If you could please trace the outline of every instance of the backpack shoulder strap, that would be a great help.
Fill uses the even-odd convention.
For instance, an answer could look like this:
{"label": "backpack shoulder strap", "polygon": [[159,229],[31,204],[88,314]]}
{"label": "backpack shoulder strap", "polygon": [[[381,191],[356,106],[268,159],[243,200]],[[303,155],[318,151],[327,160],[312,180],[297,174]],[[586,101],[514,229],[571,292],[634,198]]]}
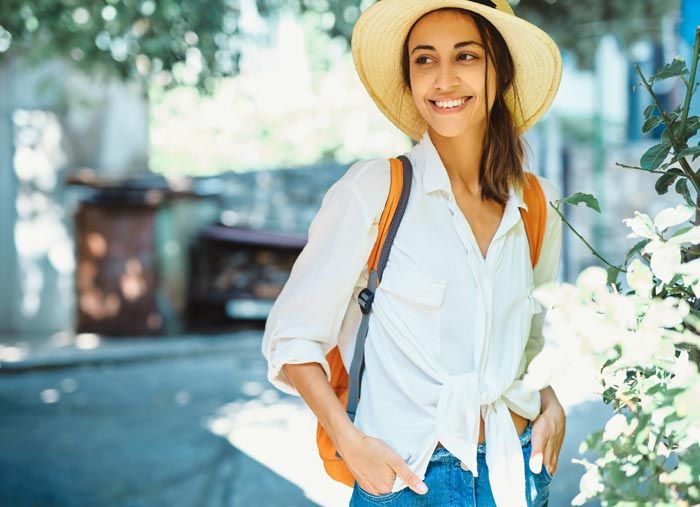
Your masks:
{"label": "backpack shoulder strap", "polygon": [[544,236],[548,211],[546,197],[543,191],[536,175],[530,172],[525,172],[526,179],[526,183],[523,187],[523,198],[528,208],[527,210],[520,208],[521,215],[524,223],[530,249],[531,264],[534,268],[538,262]]}
{"label": "backpack shoulder strap", "polygon": [[397,231],[404,214],[410,193],[412,177],[412,166],[409,159],[401,154],[398,158],[390,158],[391,183],[388,195],[378,228],[378,235],[368,261],[369,278],[367,287],[359,293],[358,299],[363,316],[358,329],[354,351],[350,369],[348,376],[349,390],[346,411],[351,421],[353,422],[359,401],[361,386],[361,379],[364,368],[364,348],[368,327],[369,317],[375,290],[380,281],[385,266]]}
{"label": "backpack shoulder strap", "polygon": [[[368,260],[368,269],[377,271],[380,280],[387,257],[397,229],[405,210],[411,183],[410,175],[412,167],[409,160],[403,155],[396,158],[390,158],[391,184],[383,212],[380,219],[377,238],[373,249]],[[407,173],[404,166],[408,167]]]}

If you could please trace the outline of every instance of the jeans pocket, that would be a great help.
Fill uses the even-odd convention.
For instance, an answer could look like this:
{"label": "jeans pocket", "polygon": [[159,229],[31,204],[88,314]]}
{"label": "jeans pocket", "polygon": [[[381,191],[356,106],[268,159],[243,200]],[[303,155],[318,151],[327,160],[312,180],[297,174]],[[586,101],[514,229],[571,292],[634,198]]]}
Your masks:
{"label": "jeans pocket", "polygon": [[360,487],[358,482],[356,480],[354,489],[356,490],[359,495],[365,499],[375,503],[382,503],[387,502],[395,498],[402,493],[403,489],[396,491],[391,492],[384,494],[375,495],[366,491]]}
{"label": "jeans pocket", "polygon": [[529,467],[529,460],[531,455],[532,449],[532,444],[530,440],[523,447],[523,454],[525,462],[525,466],[528,472],[532,474],[536,478],[541,480],[547,484],[552,481],[552,476],[547,468],[543,462],[541,466],[541,471],[537,473],[532,472]]}
{"label": "jeans pocket", "polygon": [[547,482],[551,482],[552,478],[553,478],[547,467],[546,467],[543,462],[542,467],[542,469],[540,473],[546,480]]}

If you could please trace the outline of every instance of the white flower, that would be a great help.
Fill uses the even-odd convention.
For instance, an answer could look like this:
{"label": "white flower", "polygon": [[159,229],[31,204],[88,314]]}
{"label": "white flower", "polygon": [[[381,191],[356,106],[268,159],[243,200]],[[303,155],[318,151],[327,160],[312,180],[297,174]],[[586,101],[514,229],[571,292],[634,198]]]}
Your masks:
{"label": "white flower", "polygon": [[695,209],[685,204],[681,204],[673,208],[667,208],[659,212],[654,219],[654,227],[656,227],[659,232],[664,232],[668,227],[680,224],[689,220],[693,214]]}
{"label": "white flower", "polygon": [[673,378],[669,379],[668,386],[670,388],[682,387],[691,383],[690,380],[696,377],[698,373],[698,366],[693,362],[689,361],[689,355],[686,350],[682,350],[679,356],[676,360],[673,369]]}
{"label": "white flower", "polygon": [[665,283],[669,283],[675,274],[681,272],[681,252],[680,245],[656,240],[652,240],[643,248],[642,253],[651,254],[650,266],[654,275]]}
{"label": "white flower", "polygon": [[633,232],[627,235],[627,238],[634,238],[639,237],[651,239],[656,238],[657,236],[654,230],[653,225],[648,215],[640,213],[639,211],[635,211],[635,217],[623,219],[623,221],[627,226],[631,228]]}
{"label": "white flower", "polygon": [[545,346],[540,353],[534,356],[529,365],[527,372],[523,378],[523,385],[534,391],[539,391],[550,384],[555,366],[561,364],[562,358],[555,351],[552,347]]}
{"label": "white flower", "polygon": [[535,287],[531,293],[536,300],[542,304],[547,311],[547,321],[551,318],[555,309],[567,315],[580,306],[581,307],[579,290],[573,285],[566,283],[557,284],[556,282],[551,282]]}
{"label": "white flower", "polygon": [[612,416],[608,421],[605,426],[603,436],[603,441],[609,441],[617,439],[625,430],[627,426],[626,418],[624,414],[619,413]]}
{"label": "white flower", "polygon": [[600,475],[597,467],[591,467],[580,477],[579,486],[580,491],[572,501],[571,505],[578,506],[582,505],[589,499],[604,491],[605,487],[600,481]]}
{"label": "white flower", "polygon": [[651,296],[651,291],[653,287],[653,279],[651,271],[640,259],[636,258],[630,263],[627,269],[626,277],[628,285],[640,296],[647,298]]}
{"label": "white flower", "polygon": [[589,266],[582,271],[577,277],[575,285],[581,289],[592,292],[604,288],[607,282],[607,274],[606,270],[598,266]]}
{"label": "white flower", "polygon": [[662,345],[668,343],[666,340],[662,340],[657,328],[650,329],[645,328],[635,332],[621,333],[620,342],[622,346],[622,356],[617,364],[638,365],[647,365],[654,362],[657,358],[655,356],[658,351],[662,348]]}
{"label": "white flower", "polygon": [[700,243],[700,226],[694,226],[687,231],[674,236],[668,239],[668,242],[681,245],[679,244],[688,243],[695,244]]}
{"label": "white flower", "polygon": [[680,273],[684,275],[683,280],[684,285],[690,286],[696,297],[700,297],[700,257],[689,262],[682,264],[679,270]]}
{"label": "white flower", "polygon": [[676,306],[677,299],[673,298],[658,299],[654,298],[650,303],[643,321],[643,326],[648,329],[668,328],[672,328],[681,323],[689,311],[689,307],[687,303]]}

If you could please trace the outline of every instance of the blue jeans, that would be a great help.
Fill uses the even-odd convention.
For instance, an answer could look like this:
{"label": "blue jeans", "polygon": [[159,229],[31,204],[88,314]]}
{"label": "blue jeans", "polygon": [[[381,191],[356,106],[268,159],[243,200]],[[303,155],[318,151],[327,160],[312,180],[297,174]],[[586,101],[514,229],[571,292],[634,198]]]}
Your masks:
{"label": "blue jeans", "polygon": [[[474,477],[471,471],[462,469],[460,465],[460,460],[443,447],[436,448],[431,457],[424,480],[429,489],[425,495],[421,495],[406,487],[398,491],[380,495],[376,495],[366,492],[355,482],[349,506],[358,507],[377,505],[403,507],[496,507],[491,491],[485,454],[486,444],[480,443],[477,450],[478,477]],[[548,507],[549,488],[552,478],[543,463],[541,472],[537,474],[532,473],[528,465],[531,452],[531,430],[532,424],[530,421],[520,438],[524,459],[527,502],[528,507]]]}

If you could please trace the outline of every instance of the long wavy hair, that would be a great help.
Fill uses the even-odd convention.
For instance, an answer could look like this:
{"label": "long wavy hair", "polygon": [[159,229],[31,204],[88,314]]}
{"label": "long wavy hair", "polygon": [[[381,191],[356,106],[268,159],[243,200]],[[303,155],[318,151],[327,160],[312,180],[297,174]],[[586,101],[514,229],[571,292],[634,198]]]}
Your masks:
{"label": "long wavy hair", "polygon": [[[505,102],[504,95],[507,90],[512,87],[516,108],[522,108],[515,82],[515,67],[509,50],[500,32],[484,17],[466,9],[447,7],[432,11],[453,11],[473,19],[478,29],[485,47],[485,61],[486,69],[484,83],[486,94],[485,104],[487,123],[479,171],[479,177],[482,200],[490,199],[502,205],[507,202],[509,185],[522,186],[526,183],[523,167],[526,159],[525,149],[527,145],[518,132],[512,115]],[[493,61],[497,82],[496,96],[491,111],[488,110],[489,97],[486,83],[489,59]],[[411,91],[408,43],[414,24],[406,35],[403,47],[402,66],[403,81],[406,87]]]}

